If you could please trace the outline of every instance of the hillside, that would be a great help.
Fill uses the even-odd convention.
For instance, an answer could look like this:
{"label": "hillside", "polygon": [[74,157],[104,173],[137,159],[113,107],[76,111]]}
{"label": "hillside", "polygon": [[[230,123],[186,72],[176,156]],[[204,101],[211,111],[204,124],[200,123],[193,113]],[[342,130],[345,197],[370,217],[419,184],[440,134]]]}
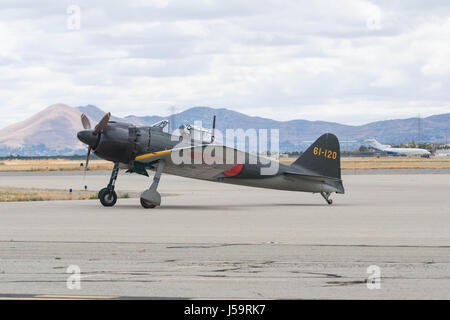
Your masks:
{"label": "hillside", "polygon": [[2,149],[13,150],[33,150],[38,153],[40,149],[45,152],[49,151],[68,152],[71,150],[77,150],[84,149],[83,145],[76,139],[76,132],[82,129],[80,118],[81,113],[75,108],[62,104],[56,104],[46,108],[40,112],[25,120],[0,130],[0,145]]}
{"label": "hillside", "polygon": [[[112,116],[112,120],[129,122],[139,126],[150,125],[164,119],[173,121],[172,128],[177,128],[180,124],[193,123],[201,120],[203,127],[211,128],[213,116],[217,116],[216,128],[223,132],[227,129],[280,129],[280,150],[302,150],[323,133],[330,132],[336,134],[343,144],[344,148],[358,147],[366,138],[376,138],[381,142],[387,144],[396,144],[413,140],[418,141],[418,118],[400,119],[374,122],[359,126],[353,126],[330,122],[301,120],[281,121],[247,115],[223,108],[216,109],[208,107],[194,107],[179,113],[165,117],[157,115],[147,116],[138,116],[130,115],[123,118]],[[49,107],[27,119],[0,130],[0,156],[6,156],[10,154],[31,155],[81,154],[85,152],[85,147],[76,139],[76,132],[82,129],[80,118],[81,113],[86,113],[93,126],[106,112],[92,105],[73,107],[62,104],[56,104]],[[435,142],[444,142],[450,135],[450,113],[427,117],[421,120],[422,132],[422,141]]]}

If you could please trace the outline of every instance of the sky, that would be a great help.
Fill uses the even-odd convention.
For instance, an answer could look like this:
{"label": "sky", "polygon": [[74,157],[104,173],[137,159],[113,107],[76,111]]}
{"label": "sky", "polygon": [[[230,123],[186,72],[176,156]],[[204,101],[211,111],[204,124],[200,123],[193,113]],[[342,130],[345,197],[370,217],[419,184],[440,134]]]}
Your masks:
{"label": "sky", "polygon": [[85,1],[79,0],[0,0],[0,128],[24,119],[52,104],[63,103],[73,106],[93,104],[118,116],[133,115],[168,115],[173,110],[181,111],[194,106],[226,108],[252,115],[282,120],[301,119],[330,121],[356,125],[379,120],[423,116],[450,112],[450,1],[387,0],[373,1],[351,0],[286,1],[274,0],[126,0]]}

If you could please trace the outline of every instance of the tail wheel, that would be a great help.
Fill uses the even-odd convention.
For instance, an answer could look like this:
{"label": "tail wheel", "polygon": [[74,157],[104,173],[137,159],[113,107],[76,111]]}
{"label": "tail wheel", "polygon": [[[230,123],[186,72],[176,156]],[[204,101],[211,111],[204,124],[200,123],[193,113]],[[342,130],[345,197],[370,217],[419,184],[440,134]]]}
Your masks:
{"label": "tail wheel", "polygon": [[109,207],[114,206],[117,200],[117,195],[115,191],[111,191],[106,188],[104,188],[99,192],[98,196],[102,205],[106,207]]}

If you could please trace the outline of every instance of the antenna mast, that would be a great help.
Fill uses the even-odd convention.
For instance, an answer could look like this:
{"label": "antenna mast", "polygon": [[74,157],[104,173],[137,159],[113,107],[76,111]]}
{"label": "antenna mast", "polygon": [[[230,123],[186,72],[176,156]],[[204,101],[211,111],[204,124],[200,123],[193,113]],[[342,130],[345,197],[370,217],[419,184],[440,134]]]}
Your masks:
{"label": "antenna mast", "polygon": [[419,112],[418,119],[418,143],[416,144],[420,144],[422,139],[422,130],[421,117]]}
{"label": "antenna mast", "polygon": [[214,115],[213,118],[212,132],[211,137],[211,143],[213,143],[215,138],[215,129],[216,115]]}

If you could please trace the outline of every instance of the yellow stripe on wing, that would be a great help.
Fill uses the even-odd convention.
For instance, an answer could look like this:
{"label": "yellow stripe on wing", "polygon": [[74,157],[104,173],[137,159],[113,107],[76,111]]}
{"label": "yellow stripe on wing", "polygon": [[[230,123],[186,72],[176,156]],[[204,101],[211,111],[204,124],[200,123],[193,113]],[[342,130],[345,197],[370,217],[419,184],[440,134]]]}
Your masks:
{"label": "yellow stripe on wing", "polygon": [[169,154],[173,151],[171,150],[164,150],[166,151],[161,151],[153,153],[144,154],[136,157],[135,160],[140,160],[153,157],[162,155]]}

